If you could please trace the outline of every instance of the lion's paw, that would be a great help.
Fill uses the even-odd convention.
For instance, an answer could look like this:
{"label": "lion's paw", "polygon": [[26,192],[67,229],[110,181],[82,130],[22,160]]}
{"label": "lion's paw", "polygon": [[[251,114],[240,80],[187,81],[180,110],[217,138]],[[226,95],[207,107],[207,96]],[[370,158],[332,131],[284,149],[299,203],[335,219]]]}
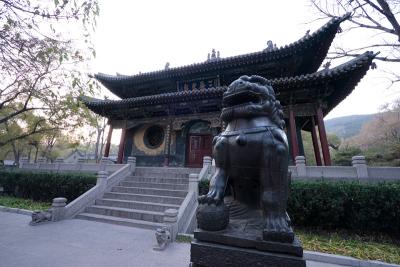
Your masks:
{"label": "lion's paw", "polygon": [[220,205],[222,202],[223,204],[223,198],[224,194],[223,190],[218,190],[215,188],[213,189],[211,189],[206,195],[200,196],[198,200],[200,204],[207,204],[212,205],[210,204]]}
{"label": "lion's paw", "polygon": [[283,216],[275,215],[267,215],[264,228],[263,231],[263,239],[267,241],[281,242],[286,243],[292,243],[294,239],[294,234],[292,228],[289,226],[286,214],[281,215]]}

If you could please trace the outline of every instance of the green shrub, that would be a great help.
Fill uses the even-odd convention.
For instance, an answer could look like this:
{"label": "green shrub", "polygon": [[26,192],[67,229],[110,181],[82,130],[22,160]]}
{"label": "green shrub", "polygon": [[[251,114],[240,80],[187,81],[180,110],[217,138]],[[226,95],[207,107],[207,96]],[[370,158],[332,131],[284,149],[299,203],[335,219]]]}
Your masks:
{"label": "green shrub", "polygon": [[288,203],[288,211],[295,225],[304,226],[316,226],[328,229],[336,228],[374,232],[384,232],[400,234],[400,183],[369,183],[347,182],[301,182],[297,181],[292,183],[290,191],[290,195]]}
{"label": "green shrub", "polygon": [[29,199],[40,201],[51,202],[54,197],[66,197],[69,202],[78,197],[96,184],[96,178],[95,174],[77,173],[64,173],[42,172],[12,171],[6,171],[0,170],[0,184],[4,189],[5,193],[12,196]]}
{"label": "green shrub", "polygon": [[353,147],[346,147],[341,149],[340,149],[334,154],[333,159],[333,165],[344,166],[351,166],[352,161],[352,157],[357,155],[361,155],[363,153],[362,152],[359,148]]}
{"label": "green shrub", "polygon": [[203,180],[201,181],[200,181],[198,185],[199,187],[199,196],[207,194],[209,189],[209,181],[207,180]]}
{"label": "green shrub", "polygon": [[[347,182],[301,181],[292,181],[290,191],[287,210],[295,226],[314,227],[318,227],[322,229],[346,229],[354,231],[373,232],[385,232],[397,235],[400,235],[400,183],[369,183]],[[199,183],[199,195],[208,193],[208,182],[203,181]]]}

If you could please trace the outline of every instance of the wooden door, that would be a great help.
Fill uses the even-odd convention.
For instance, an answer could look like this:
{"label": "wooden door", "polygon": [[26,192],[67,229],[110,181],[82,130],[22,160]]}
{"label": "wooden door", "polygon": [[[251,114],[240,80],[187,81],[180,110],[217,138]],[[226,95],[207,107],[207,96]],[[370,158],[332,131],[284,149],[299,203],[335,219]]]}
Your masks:
{"label": "wooden door", "polygon": [[211,156],[212,154],[212,135],[190,135],[188,136],[187,151],[187,158],[186,162],[188,167],[202,167],[203,159],[204,156]]}

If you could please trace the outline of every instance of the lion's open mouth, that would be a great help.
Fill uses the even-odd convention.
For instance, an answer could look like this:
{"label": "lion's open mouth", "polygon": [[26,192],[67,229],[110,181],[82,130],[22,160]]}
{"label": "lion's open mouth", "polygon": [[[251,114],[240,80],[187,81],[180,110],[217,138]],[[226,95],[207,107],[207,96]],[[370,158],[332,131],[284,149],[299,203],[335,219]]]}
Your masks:
{"label": "lion's open mouth", "polygon": [[253,91],[247,90],[243,91],[237,92],[236,93],[232,93],[223,97],[223,106],[226,107],[230,107],[252,103],[255,104],[262,102],[262,98],[261,95]]}

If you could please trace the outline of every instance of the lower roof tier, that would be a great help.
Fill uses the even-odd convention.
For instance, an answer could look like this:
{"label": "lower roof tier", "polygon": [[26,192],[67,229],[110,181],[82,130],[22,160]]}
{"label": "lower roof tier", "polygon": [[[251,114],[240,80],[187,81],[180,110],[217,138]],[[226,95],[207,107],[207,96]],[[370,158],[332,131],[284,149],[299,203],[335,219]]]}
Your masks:
{"label": "lower roof tier", "polygon": [[[315,73],[299,76],[282,78],[270,80],[278,98],[284,107],[292,105],[295,106],[307,105],[317,103],[321,103],[325,115],[350,94],[357,84],[369,69],[376,54],[372,52],[365,52],[365,53],[343,64],[331,69],[326,69]],[[82,96],[81,99],[88,108],[99,115],[106,117],[112,120],[121,120],[168,116],[212,112],[221,110],[223,93],[226,91],[227,87],[217,87],[200,90],[190,90],[116,100],[103,100]]]}

